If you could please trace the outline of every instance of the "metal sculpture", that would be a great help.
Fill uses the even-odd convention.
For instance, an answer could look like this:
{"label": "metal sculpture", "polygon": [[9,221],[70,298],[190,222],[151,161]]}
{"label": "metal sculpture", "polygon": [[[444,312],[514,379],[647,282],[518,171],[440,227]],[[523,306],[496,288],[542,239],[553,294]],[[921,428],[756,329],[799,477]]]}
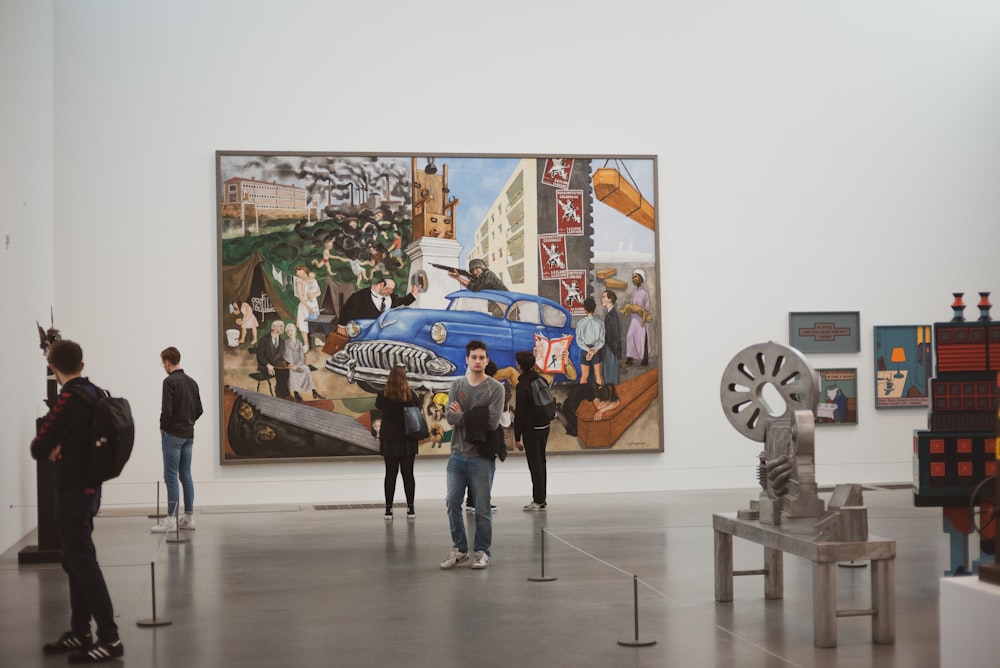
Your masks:
{"label": "metal sculpture", "polygon": [[[774,525],[783,525],[790,531],[815,534],[821,540],[865,540],[867,536],[867,520],[860,485],[840,485],[835,491],[828,511],[819,495],[815,475],[815,413],[819,397],[819,376],[802,354],[795,349],[771,342],[751,345],[739,352],[728,364],[723,374],[720,390],[721,401],[726,417],[738,432],[751,439],[766,444],[758,456],[757,479],[762,488],[758,500],[752,500],[748,509],[738,511],[738,518]],[[782,520],[801,520],[790,523]]]}

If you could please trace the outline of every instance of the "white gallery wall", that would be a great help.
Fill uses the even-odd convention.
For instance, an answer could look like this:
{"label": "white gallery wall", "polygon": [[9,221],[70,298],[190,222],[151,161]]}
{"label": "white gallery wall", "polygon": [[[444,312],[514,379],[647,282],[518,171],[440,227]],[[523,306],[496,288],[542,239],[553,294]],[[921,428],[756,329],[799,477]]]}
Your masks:
{"label": "white gallery wall", "polygon": [[[304,0],[184,0],[164,6],[120,0],[54,0],[48,11],[31,9],[22,28],[1,28],[29,43],[17,71],[5,60],[3,86],[37,98],[38,113],[5,114],[3,136],[21,150],[1,157],[6,183],[36,194],[39,232],[12,221],[16,202],[4,201],[4,225],[39,242],[26,260],[0,245],[5,295],[16,301],[2,353],[15,362],[0,378],[17,405],[2,408],[18,426],[3,425],[4,480],[18,492],[4,492],[2,549],[34,527],[22,510],[35,502],[25,447],[43,390],[33,321],[46,319],[50,300],[63,333],[83,344],[90,378],[131,399],[139,428],[135,455],[123,477],[104,488],[107,506],[150,506],[161,474],[158,428],[162,347],[177,345],[187,372],[200,382],[208,411],[197,427],[194,471],[199,505],[380,500],[383,462],[376,460],[236,466],[218,464],[219,410],[215,150],[443,153],[654,154],[660,159],[657,191],[664,453],[549,457],[550,494],[754,486],[757,445],[736,433],[718,403],[721,372],[735,353],[753,342],[786,341],[788,311],[857,310],[861,315],[861,353],[812,356],[815,366],[859,368],[859,425],[817,431],[817,478],[821,483],[905,481],[911,479],[911,431],[926,424],[925,410],[874,410],[871,327],[947,321],[952,292],[1000,291],[997,251],[1000,231],[1000,5],[990,2],[759,0],[578,1],[370,3]],[[418,500],[443,506],[445,460],[418,457]],[[526,498],[530,484],[523,458],[499,465],[494,494]],[[25,157],[40,161],[28,184],[20,170]],[[51,103],[34,87],[51,81]]]}

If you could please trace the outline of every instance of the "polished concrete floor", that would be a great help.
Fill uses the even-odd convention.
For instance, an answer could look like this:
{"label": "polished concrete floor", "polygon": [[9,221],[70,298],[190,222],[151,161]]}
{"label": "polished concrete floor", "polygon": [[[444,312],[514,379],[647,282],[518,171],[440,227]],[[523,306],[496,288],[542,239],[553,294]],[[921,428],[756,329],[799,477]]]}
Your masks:
{"label": "polished concrete floor", "polygon": [[[188,543],[167,544],[163,535],[149,534],[149,518],[110,511],[98,518],[95,537],[126,649],[124,664],[140,667],[408,666],[446,668],[472,666],[563,667],[764,666],[937,666],[939,662],[938,580],[949,563],[939,508],[913,508],[909,489],[866,489],[870,533],[896,540],[896,643],[872,645],[870,617],[840,618],[836,649],[813,647],[811,564],[795,557],[785,556],[784,600],[766,601],[761,576],[736,577],[733,603],[714,602],[712,513],[742,509],[756,492],[741,490],[552,496],[547,513],[522,513],[527,498],[499,498],[494,523],[493,560],[488,569],[443,571],[437,566],[451,548],[443,501],[418,501],[416,520],[383,521],[380,507],[267,506],[201,509]],[[33,534],[0,557],[0,667],[63,666],[64,657],[43,657],[39,647],[69,627],[65,576],[57,565],[18,566],[17,552],[35,538]],[[869,608],[869,568],[838,568],[838,607]],[[734,539],[734,565],[737,570],[762,567],[760,547]],[[140,628],[136,622],[153,617],[150,563],[155,564],[157,619],[173,621],[168,627]],[[527,578],[541,575],[542,528],[546,528],[545,574],[557,580],[537,583]],[[636,639],[636,599],[639,640],[656,643],[639,649],[618,644]]]}

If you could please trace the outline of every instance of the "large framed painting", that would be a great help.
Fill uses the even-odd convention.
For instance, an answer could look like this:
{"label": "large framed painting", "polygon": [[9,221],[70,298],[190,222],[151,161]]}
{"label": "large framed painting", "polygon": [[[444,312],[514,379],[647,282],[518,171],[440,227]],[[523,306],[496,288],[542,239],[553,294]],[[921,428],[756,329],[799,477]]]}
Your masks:
{"label": "large framed painting", "polygon": [[874,326],[874,366],[875,408],[927,408],[929,404],[929,380],[933,369],[931,325]]}
{"label": "large framed painting", "polygon": [[[530,349],[560,405],[547,446],[552,454],[662,451],[659,362],[662,311],[658,278],[656,164],[655,156],[438,155],[236,152],[217,152],[221,462],[225,464],[348,458],[378,455],[381,418],[374,401],[394,366],[403,366],[429,426],[430,435],[420,443],[420,455],[448,455],[452,431],[445,417],[449,388],[465,371],[465,344],[475,338],[487,343],[495,377],[512,390],[518,381],[514,353]],[[612,384],[620,401],[615,409],[595,415],[597,387]]]}

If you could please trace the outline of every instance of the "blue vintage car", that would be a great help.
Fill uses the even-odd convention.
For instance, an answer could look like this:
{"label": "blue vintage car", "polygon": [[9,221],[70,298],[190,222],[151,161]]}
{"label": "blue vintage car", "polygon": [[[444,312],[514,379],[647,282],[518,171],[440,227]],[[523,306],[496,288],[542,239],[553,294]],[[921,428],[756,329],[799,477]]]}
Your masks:
{"label": "blue vintage car", "polygon": [[514,357],[518,350],[534,350],[536,333],[550,340],[572,334],[569,359],[576,360],[579,354],[571,314],[560,304],[535,295],[506,291],[485,290],[479,291],[462,290],[446,295],[450,305],[445,309],[398,308],[387,311],[374,320],[358,320],[346,324],[350,342],[326,361],[326,368],[372,392],[383,388],[389,372],[394,365],[405,365],[412,388],[447,392],[453,381],[465,374],[466,343],[475,339],[484,341],[488,346],[490,358],[500,368],[516,365]]}

